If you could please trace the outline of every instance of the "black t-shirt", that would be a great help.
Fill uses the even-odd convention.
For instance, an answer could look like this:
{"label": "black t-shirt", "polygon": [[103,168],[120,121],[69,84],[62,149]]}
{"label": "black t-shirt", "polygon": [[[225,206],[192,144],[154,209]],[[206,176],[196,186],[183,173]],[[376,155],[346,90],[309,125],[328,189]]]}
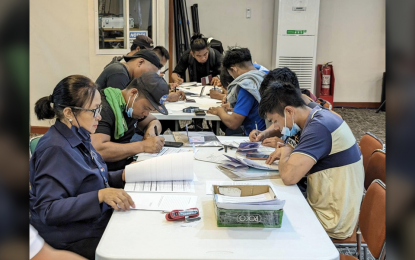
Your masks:
{"label": "black t-shirt", "polygon": [[[142,122],[145,118],[139,120],[132,118],[128,117],[124,109],[123,114],[126,121],[128,129],[123,136],[118,139],[114,139],[115,125],[115,115],[107,100],[106,99],[105,94],[101,91],[102,104],[102,108],[101,115],[102,119],[100,120],[97,128],[96,133],[100,133],[108,135],[111,137],[111,142],[119,143],[121,144],[125,143],[129,143],[133,135],[134,135],[137,122]],[[128,164],[133,160],[130,158],[126,158],[116,162],[107,162],[108,170],[111,171],[119,170],[124,168],[126,164]]]}
{"label": "black t-shirt", "polygon": [[[210,56],[206,62],[202,64],[192,57],[194,60],[195,65],[196,63],[196,75],[190,75],[191,81],[194,81],[201,82],[201,78],[207,76],[212,75],[212,77],[216,76],[220,74],[220,71],[222,56],[219,51],[216,51],[218,50],[212,48],[212,49],[215,53],[215,57],[214,66],[212,67],[209,65],[211,57]],[[178,74],[183,78],[185,77],[185,73],[189,66],[189,62],[190,50],[186,50],[183,54],[173,72]]]}
{"label": "black t-shirt", "polygon": [[123,63],[118,62],[114,62],[106,66],[102,73],[100,75],[97,79],[95,83],[99,86],[99,89],[103,89],[107,87],[111,87],[121,89],[121,90],[125,89],[131,80],[128,71],[126,67]]}

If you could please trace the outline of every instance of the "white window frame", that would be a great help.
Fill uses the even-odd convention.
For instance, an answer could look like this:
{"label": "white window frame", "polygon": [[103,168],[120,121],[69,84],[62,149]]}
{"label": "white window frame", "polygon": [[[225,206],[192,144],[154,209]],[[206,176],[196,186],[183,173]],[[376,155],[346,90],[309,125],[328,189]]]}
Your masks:
{"label": "white window frame", "polygon": [[[124,55],[130,51],[129,47],[125,49],[99,49],[99,35],[98,12],[98,0],[94,0],[94,28],[95,34],[94,38],[95,42],[95,51],[96,55]],[[152,0],[152,39],[156,47],[157,43],[157,40],[159,24],[157,19],[158,15],[158,11],[159,9],[157,4],[158,0]],[[128,19],[124,19],[124,46],[129,46],[129,38],[128,36],[130,32],[129,23],[129,19]],[[124,18],[126,17],[128,18],[129,10],[129,5],[128,0],[123,0],[124,12]]]}

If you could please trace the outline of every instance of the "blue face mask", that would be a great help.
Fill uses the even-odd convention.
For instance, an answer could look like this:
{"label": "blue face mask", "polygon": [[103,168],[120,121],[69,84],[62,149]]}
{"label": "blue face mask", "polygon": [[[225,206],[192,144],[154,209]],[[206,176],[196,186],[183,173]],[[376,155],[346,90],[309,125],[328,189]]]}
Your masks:
{"label": "blue face mask", "polygon": [[286,125],[286,113],[284,109],[285,126],[282,128],[281,132],[283,136],[281,137],[284,141],[289,137],[296,135],[297,133],[301,131],[301,129],[294,121],[294,116],[292,117],[293,121],[293,125],[291,131]]}
{"label": "blue face mask", "polygon": [[130,108],[128,108],[129,103],[131,96],[129,98],[126,106],[126,110],[125,110],[127,114],[128,117],[132,118],[133,112],[133,108],[132,108],[134,103],[136,99],[138,94],[136,94],[132,102],[132,104]]}

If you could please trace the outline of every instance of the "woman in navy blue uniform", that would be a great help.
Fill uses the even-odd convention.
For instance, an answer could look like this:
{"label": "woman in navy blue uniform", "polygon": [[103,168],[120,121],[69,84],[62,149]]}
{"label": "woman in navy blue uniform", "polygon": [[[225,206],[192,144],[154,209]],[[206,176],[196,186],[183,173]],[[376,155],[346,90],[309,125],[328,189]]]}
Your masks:
{"label": "woman in navy blue uniform", "polygon": [[68,250],[79,254],[89,259],[94,259],[96,248],[114,209],[119,210],[127,210],[135,206],[130,196],[123,190],[124,184],[124,170],[109,172],[104,161],[91,144],[90,134],[94,133],[101,118],[101,97],[94,82],[85,76],[73,75],[62,79],[55,88],[52,95],[39,99],[35,106],[36,115],[40,120],[56,118],[56,122],[40,140],[30,161],[30,182],[31,186],[30,195],[30,222],[38,231],[45,241],[55,248]]}

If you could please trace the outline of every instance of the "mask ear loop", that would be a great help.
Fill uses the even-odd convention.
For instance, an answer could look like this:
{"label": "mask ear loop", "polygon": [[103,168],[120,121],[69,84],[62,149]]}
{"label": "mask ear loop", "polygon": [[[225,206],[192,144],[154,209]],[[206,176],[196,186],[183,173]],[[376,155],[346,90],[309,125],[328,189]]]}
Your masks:
{"label": "mask ear loop", "polygon": [[132,102],[132,107],[138,95],[138,93],[137,93],[134,98]]}
{"label": "mask ear loop", "polygon": [[131,96],[130,96],[128,100],[126,105],[125,112],[127,112],[128,111],[128,107]]}
{"label": "mask ear loop", "polygon": [[286,128],[286,111],[284,109],[284,113],[285,125],[284,125]]}
{"label": "mask ear loop", "polygon": [[292,130],[294,127],[294,113],[292,117],[293,124],[292,125]]}

